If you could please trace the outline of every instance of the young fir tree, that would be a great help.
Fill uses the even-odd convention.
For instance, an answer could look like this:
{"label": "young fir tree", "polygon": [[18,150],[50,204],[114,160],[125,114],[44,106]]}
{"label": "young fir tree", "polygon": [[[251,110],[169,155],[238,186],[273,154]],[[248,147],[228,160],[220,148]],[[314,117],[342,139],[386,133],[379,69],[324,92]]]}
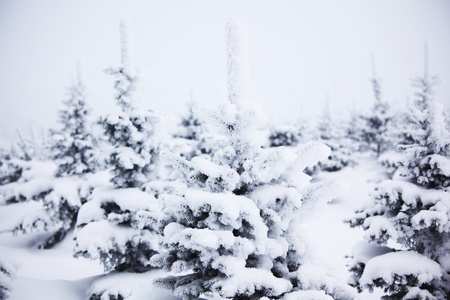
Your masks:
{"label": "young fir tree", "polygon": [[192,91],[191,91],[190,95],[190,99],[188,103],[188,114],[182,118],[180,124],[181,130],[176,135],[176,136],[184,138],[188,140],[200,140],[201,136],[205,129],[203,122],[198,116],[195,110],[196,105]]}
{"label": "young fir tree", "polygon": [[365,150],[365,146],[363,142],[363,128],[365,128],[366,123],[363,114],[359,111],[355,109],[349,110],[350,117],[348,121],[344,123],[344,137],[350,140],[353,146],[356,151],[360,152]]}
{"label": "young fir tree", "polygon": [[365,246],[357,250],[350,265],[350,270],[354,273],[353,284],[359,288],[371,290],[375,287],[383,288],[385,293],[384,299],[450,299],[450,221],[450,199],[449,195],[450,175],[450,135],[446,128],[442,106],[432,99],[431,81],[426,71],[424,75],[413,82],[421,89],[416,95],[416,101],[410,115],[413,143],[399,146],[405,153],[405,159],[393,180],[388,180],[379,184],[373,196],[375,201],[372,206],[358,212],[349,222],[351,226],[362,226],[366,233],[365,237],[368,242],[379,246]]}
{"label": "young fir tree", "polygon": [[[35,201],[41,204],[41,208],[28,214],[15,226],[9,230],[15,234],[20,233],[29,233],[37,231],[51,232],[51,235],[39,244],[39,248],[49,249],[64,239],[68,232],[74,227],[78,210],[86,199],[95,182],[90,174],[95,170],[90,160],[92,151],[94,146],[87,122],[88,112],[86,105],[86,89],[79,68],[78,77],[78,82],[69,88],[69,97],[64,103],[64,108],[60,112],[60,121],[62,125],[62,129],[58,131],[52,131],[53,142],[49,150],[50,158],[55,161],[43,160],[40,155],[30,160],[20,162],[20,177],[11,180],[0,188],[0,203],[7,204],[20,202]],[[24,139],[20,139],[23,144],[27,144]],[[35,145],[40,143],[31,143]]]}
{"label": "young fir tree", "polygon": [[328,99],[321,118],[318,124],[318,137],[321,142],[331,148],[331,153],[326,160],[320,161],[318,165],[318,169],[325,171],[337,171],[347,166],[355,164],[355,162],[351,157],[355,148],[352,142],[342,134],[343,130],[336,121],[332,119],[330,112]]}
{"label": "young fir tree", "polygon": [[[69,97],[63,101],[64,106],[59,112],[59,121],[62,126],[60,130],[52,130],[51,135],[53,143],[50,151],[57,166],[55,176],[58,178],[51,182],[52,187],[42,199],[43,205],[52,223],[58,224],[58,230],[40,246],[44,248],[50,248],[64,239],[69,230],[73,229],[75,225],[79,209],[86,200],[89,191],[81,191],[82,186],[86,187],[83,176],[95,172],[95,165],[93,158],[95,143],[93,136],[90,130],[91,124],[89,118],[90,110],[87,104],[88,93],[83,78],[81,61],[78,63],[77,82],[68,88]],[[63,189],[71,190],[65,186],[71,184],[77,187],[71,194],[65,194],[58,192]]]}
{"label": "young fir tree", "polygon": [[155,165],[155,154],[154,127],[158,117],[151,111],[144,111],[136,109],[133,102],[140,71],[136,68],[131,66],[131,53],[128,28],[129,26],[127,21],[122,21],[121,26],[121,54],[122,62],[119,66],[107,68],[105,72],[115,77],[115,81],[114,86],[116,90],[115,99],[117,104],[120,108],[121,112],[117,114],[111,114],[102,120],[106,135],[114,148],[110,156],[110,164],[112,167],[112,182],[116,187],[123,188],[133,187],[142,188],[145,183],[151,178],[153,169]]}
{"label": "young fir tree", "polygon": [[63,101],[64,106],[59,112],[59,121],[62,126],[60,130],[52,131],[52,138],[54,142],[51,152],[54,153],[54,158],[58,165],[56,176],[61,177],[75,175],[81,175],[87,173],[91,173],[95,171],[95,166],[93,162],[93,151],[95,144],[90,128],[92,124],[89,119],[90,110],[87,104],[88,93],[83,78],[81,61],[78,65],[78,74],[76,83],[69,87],[68,91],[69,97]]}
{"label": "young fir tree", "polygon": [[164,215],[160,221],[166,251],[151,258],[152,264],[169,270],[177,275],[158,279],[157,284],[174,291],[175,295],[184,299],[192,299],[203,295],[230,299],[293,298],[324,299],[353,299],[353,293],[350,287],[327,275],[312,264],[301,230],[301,222],[314,202],[326,197],[327,185],[310,185],[311,178],[302,172],[307,166],[315,164],[320,157],[326,157],[330,151],[325,145],[314,143],[299,148],[295,151],[286,147],[264,148],[253,137],[259,114],[249,103],[248,86],[247,28],[235,21],[230,21],[227,25],[228,61],[228,103],[221,106],[217,112],[204,114],[225,132],[228,142],[221,150],[216,152],[211,160],[201,157],[195,157],[188,161],[170,153],[164,154],[182,174],[189,188],[181,195],[163,195]]}
{"label": "young fir tree", "polygon": [[380,79],[376,77],[375,68],[372,59],[373,76],[370,81],[373,89],[374,97],[374,103],[370,111],[370,113],[364,116],[365,124],[362,131],[362,138],[367,148],[375,152],[378,157],[382,153],[390,148],[391,143],[388,132],[389,124],[392,118],[390,111],[389,104],[381,99],[381,86]]}
{"label": "young fir tree", "polygon": [[151,224],[140,222],[139,216],[142,211],[156,212],[160,210],[159,204],[153,195],[143,191],[148,181],[157,177],[154,170],[156,153],[155,128],[157,117],[152,111],[142,111],[135,108],[133,103],[139,71],[131,65],[131,58],[128,23],[123,20],[120,26],[122,47],[121,46],[122,62],[119,66],[108,68],[105,72],[115,76],[116,80],[114,86],[116,90],[115,100],[121,111],[116,114],[111,114],[102,120],[106,135],[112,147],[109,162],[112,173],[111,181],[112,185],[96,189],[90,197],[90,201],[83,205],[79,213],[75,236],[76,244],[75,255],[99,260],[104,264],[105,270],[121,270],[145,267],[149,266],[149,259],[158,249],[158,236],[154,233]]}
{"label": "young fir tree", "polygon": [[205,122],[199,118],[197,109],[197,106],[194,101],[191,93],[191,99],[188,104],[188,114],[183,117],[179,125],[179,129],[174,136],[177,139],[181,139],[181,147],[180,155],[189,160],[195,156],[204,155],[210,155],[212,152],[214,140],[213,136],[207,130]]}

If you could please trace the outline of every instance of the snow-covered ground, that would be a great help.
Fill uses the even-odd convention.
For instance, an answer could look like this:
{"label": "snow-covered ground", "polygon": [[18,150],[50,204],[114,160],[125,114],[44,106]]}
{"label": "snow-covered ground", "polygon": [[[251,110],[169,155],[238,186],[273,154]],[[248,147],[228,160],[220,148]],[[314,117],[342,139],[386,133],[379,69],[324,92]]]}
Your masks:
{"label": "snow-covered ground", "polygon": [[[175,299],[168,291],[157,289],[150,284],[153,278],[161,276],[161,271],[156,271],[143,275],[138,275],[134,278],[127,276],[126,280],[119,274],[102,278],[103,270],[102,266],[96,262],[81,258],[75,259],[72,255],[74,243],[70,235],[60,244],[50,250],[40,250],[36,249],[37,242],[46,236],[39,235],[13,236],[3,232],[0,236],[0,255],[5,259],[11,260],[18,268],[10,299],[16,300],[39,299],[51,300],[55,299],[85,299],[93,281],[97,280],[96,289],[116,287],[121,290],[130,290],[130,299]],[[369,193],[373,190],[374,184],[387,177],[383,168],[376,162],[375,158],[362,154],[358,159],[358,165],[354,167],[349,167],[334,173],[321,173],[316,179],[321,180],[335,179],[340,181],[343,187],[340,195],[337,199],[318,210],[315,215],[305,225],[305,231],[309,236],[313,243],[318,256],[322,258],[323,264],[331,268],[334,273],[345,281],[349,275],[346,266],[347,260],[345,256],[351,254],[353,245],[363,239],[363,230],[350,228],[343,220],[352,216],[354,210],[359,208],[370,200]],[[0,206],[0,230],[8,227],[24,214],[33,204],[22,203],[8,206]],[[363,293],[363,299],[379,299],[379,294]],[[135,291],[132,295],[131,290]]]}

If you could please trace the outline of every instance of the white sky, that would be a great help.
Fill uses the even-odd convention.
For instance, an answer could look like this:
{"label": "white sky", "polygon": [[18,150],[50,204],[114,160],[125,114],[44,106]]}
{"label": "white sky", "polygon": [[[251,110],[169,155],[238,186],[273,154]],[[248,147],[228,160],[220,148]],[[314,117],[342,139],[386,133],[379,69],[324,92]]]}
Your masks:
{"label": "white sky", "polygon": [[226,100],[225,22],[230,18],[235,18],[248,25],[250,30],[251,95],[254,101],[260,103],[264,111],[274,120],[293,121],[299,117],[313,118],[321,114],[328,93],[332,112],[336,117],[345,115],[350,109],[368,110],[373,99],[369,79],[371,75],[371,53],[375,55],[377,76],[382,79],[382,96],[396,107],[404,107],[407,97],[412,98],[411,77],[423,72],[423,46],[426,39],[429,44],[431,74],[438,74],[443,82],[436,88],[436,98],[449,108],[450,98],[450,0],[374,0],[370,1],[346,0],[292,1],[284,0],[167,0],[163,1],[69,0],[0,0],[0,144],[11,140],[18,128],[25,132],[30,126],[54,126],[57,117],[56,112],[76,71],[76,61],[81,58],[85,61],[85,80],[92,87],[91,106],[98,114],[116,110],[113,95],[113,77],[102,73],[106,67],[120,61],[119,22],[124,17],[131,21],[135,65],[147,71],[140,84],[141,93],[140,106],[166,112],[183,113],[191,90],[199,104],[214,106]]}

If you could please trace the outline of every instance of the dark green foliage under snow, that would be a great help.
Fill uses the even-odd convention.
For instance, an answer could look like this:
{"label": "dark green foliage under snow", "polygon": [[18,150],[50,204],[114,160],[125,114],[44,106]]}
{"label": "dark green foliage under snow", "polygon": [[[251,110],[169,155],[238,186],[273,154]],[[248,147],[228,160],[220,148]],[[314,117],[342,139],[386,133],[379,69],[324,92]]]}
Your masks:
{"label": "dark green foliage under snow", "polygon": [[[450,135],[446,127],[442,106],[432,99],[431,80],[426,76],[416,79],[420,91],[416,94],[417,98],[409,116],[410,123],[412,143],[398,146],[404,153],[404,158],[393,179],[380,183],[373,194],[374,200],[373,205],[356,213],[354,217],[348,221],[351,226],[362,226],[366,233],[366,239],[369,243],[391,247],[382,253],[375,249],[369,259],[360,259],[368,253],[355,256],[350,264],[350,269],[354,274],[353,284],[361,289],[383,288],[385,293],[384,299],[448,299],[450,295],[450,198],[449,194],[450,176]],[[382,275],[376,270],[384,270]],[[392,245],[398,245],[395,249]]]}
{"label": "dark green foliage under snow", "polygon": [[82,79],[81,70],[79,70],[78,82],[69,87],[68,92],[68,98],[63,101],[63,107],[59,112],[59,122],[61,125],[61,129],[56,131],[52,131],[52,137],[53,143],[51,151],[58,164],[56,175],[61,176],[81,175],[87,173],[92,173],[95,169],[94,159],[93,159],[95,143],[91,130],[92,126],[89,119],[89,114],[90,110],[87,104],[87,88]]}

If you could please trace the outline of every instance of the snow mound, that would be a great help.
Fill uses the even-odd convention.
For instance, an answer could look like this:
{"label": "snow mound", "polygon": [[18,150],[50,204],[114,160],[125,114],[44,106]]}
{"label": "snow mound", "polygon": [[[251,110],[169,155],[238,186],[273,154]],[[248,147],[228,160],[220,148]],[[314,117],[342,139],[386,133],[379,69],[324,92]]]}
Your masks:
{"label": "snow mound", "polygon": [[361,277],[360,280],[361,285],[374,286],[377,280],[381,280],[389,285],[394,284],[399,280],[398,277],[405,278],[408,276],[412,276],[416,278],[419,286],[426,283],[430,283],[434,279],[439,279],[442,275],[440,265],[432,260],[415,252],[409,251],[401,251],[384,254],[373,258],[367,262],[364,272]]}

